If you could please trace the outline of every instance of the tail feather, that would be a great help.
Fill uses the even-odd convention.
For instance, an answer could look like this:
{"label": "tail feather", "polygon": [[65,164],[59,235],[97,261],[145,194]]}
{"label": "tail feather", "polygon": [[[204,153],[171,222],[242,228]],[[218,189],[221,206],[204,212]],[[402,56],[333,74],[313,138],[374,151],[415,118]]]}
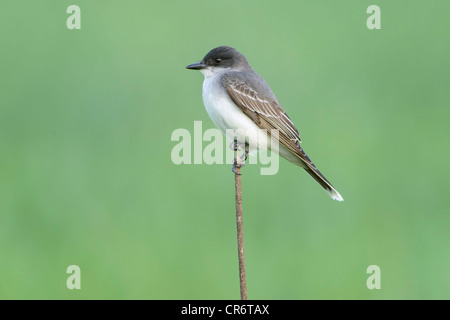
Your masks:
{"label": "tail feather", "polygon": [[342,201],[344,200],[340,194],[316,167],[309,157],[306,154],[303,149],[299,145],[296,155],[301,161],[301,166],[327,191],[333,200]]}
{"label": "tail feather", "polygon": [[339,193],[317,168],[301,147],[298,145],[296,150],[290,149],[281,144],[279,149],[280,151],[280,155],[296,165],[301,167],[319,183],[329,194],[333,200],[342,201],[344,200],[342,196]]}
{"label": "tail feather", "polygon": [[304,168],[306,172],[312,176],[329,194],[333,200],[342,201],[344,200],[337,190],[333,187],[329,181],[322,175],[318,169],[309,167],[305,168]]}

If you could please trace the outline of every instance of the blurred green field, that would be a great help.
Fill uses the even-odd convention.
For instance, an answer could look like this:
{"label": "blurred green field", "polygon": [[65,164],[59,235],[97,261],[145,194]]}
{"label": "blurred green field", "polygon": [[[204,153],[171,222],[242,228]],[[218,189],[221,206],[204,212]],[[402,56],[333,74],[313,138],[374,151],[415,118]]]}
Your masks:
{"label": "blurred green field", "polygon": [[[203,75],[183,68],[201,59],[208,50],[219,45],[231,45],[246,55],[254,69],[268,81],[284,108],[299,129],[305,151],[346,200],[342,204],[332,200],[311,177],[283,159],[276,176],[260,176],[258,165],[244,167],[243,186],[248,295],[250,299],[450,299],[450,221],[448,195],[450,64],[450,2],[446,0],[422,1],[353,0],[331,1],[121,1],[105,0],[49,1],[3,0],[0,6],[0,282],[0,299],[239,299],[239,291],[234,202],[234,178],[229,165],[174,165],[171,161],[171,133],[178,128],[192,129],[194,120],[202,120],[204,129],[214,127],[203,106],[201,94]],[[368,30],[366,8],[373,3],[382,7],[382,30]],[[81,6],[82,30],[66,29],[67,7],[73,3]],[[81,290],[66,289],[66,268],[73,263],[81,267]],[[374,264],[381,267],[381,290],[366,289],[366,267]]]}

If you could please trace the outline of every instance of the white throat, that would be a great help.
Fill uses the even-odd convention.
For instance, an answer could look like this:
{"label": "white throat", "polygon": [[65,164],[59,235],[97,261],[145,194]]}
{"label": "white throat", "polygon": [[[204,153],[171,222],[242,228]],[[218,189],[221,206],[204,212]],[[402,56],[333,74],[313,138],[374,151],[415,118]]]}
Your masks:
{"label": "white throat", "polygon": [[211,77],[215,76],[222,73],[226,71],[228,69],[221,68],[207,67],[209,68],[202,69],[200,70],[205,77],[205,79],[207,79]]}

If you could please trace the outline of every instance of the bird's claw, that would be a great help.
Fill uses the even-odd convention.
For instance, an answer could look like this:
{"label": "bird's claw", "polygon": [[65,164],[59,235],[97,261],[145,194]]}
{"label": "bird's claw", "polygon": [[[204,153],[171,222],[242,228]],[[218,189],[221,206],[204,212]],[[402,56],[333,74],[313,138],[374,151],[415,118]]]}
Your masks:
{"label": "bird's claw", "polygon": [[236,169],[239,168],[241,167],[239,167],[234,164],[233,165],[232,170],[235,175],[242,175],[242,174],[237,172]]}
{"label": "bird's claw", "polygon": [[237,173],[236,169],[240,168],[239,169],[245,166],[245,162],[247,159],[248,155],[248,151],[246,148],[242,155],[238,157],[237,152],[241,149],[237,142],[235,140],[230,146],[236,153],[236,157],[233,164],[232,171],[237,175],[241,175],[241,173]]}
{"label": "bird's claw", "polygon": [[239,169],[245,166],[245,163],[234,161],[232,169],[233,173],[235,173],[237,175],[241,175],[241,173],[236,171],[236,169]]}

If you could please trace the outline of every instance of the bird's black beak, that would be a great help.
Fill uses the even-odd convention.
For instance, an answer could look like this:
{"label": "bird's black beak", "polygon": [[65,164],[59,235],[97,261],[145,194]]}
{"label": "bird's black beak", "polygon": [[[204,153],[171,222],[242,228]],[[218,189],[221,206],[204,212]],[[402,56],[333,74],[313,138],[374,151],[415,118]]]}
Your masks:
{"label": "bird's black beak", "polygon": [[203,61],[199,61],[201,62],[198,62],[191,64],[187,66],[186,65],[186,69],[196,70],[200,70],[206,68],[207,66]]}

